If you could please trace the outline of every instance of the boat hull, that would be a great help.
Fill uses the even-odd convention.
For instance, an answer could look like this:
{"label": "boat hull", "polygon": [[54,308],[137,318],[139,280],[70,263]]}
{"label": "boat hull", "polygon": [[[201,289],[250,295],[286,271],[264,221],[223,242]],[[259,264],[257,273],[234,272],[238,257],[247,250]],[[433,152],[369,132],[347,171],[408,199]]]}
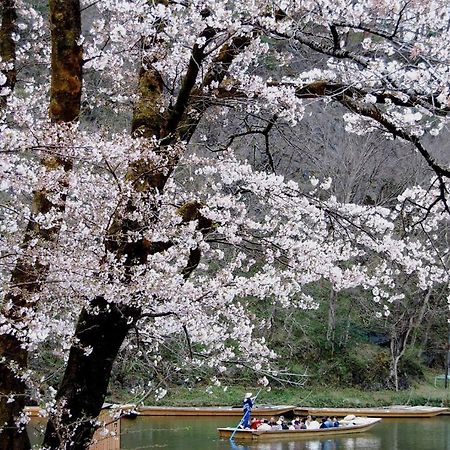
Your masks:
{"label": "boat hull", "polygon": [[[342,426],[334,428],[311,430],[273,430],[269,431],[247,430],[238,429],[234,436],[234,440],[251,441],[262,441],[285,440],[310,439],[312,438],[334,436],[364,432],[370,429],[382,420],[381,418],[370,418],[372,419],[367,419],[360,423]],[[235,429],[231,427],[226,428],[218,428],[219,437],[223,439],[229,439],[233,433]]]}

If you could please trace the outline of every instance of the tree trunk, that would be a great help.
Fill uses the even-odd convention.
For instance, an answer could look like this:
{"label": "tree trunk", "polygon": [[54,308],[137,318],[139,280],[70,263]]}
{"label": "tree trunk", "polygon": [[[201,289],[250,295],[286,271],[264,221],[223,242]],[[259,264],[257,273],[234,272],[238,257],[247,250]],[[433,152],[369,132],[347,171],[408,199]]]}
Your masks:
{"label": "tree trunk", "polygon": [[431,315],[426,322],[425,330],[424,330],[422,339],[419,345],[419,347],[417,355],[418,358],[421,358],[424,351],[427,347],[430,336],[431,328],[433,324],[434,315]]}
{"label": "tree trunk", "polygon": [[398,377],[398,364],[400,357],[401,348],[401,344],[399,340],[397,335],[393,333],[391,336],[390,350],[391,358],[389,377],[390,382],[393,387],[397,392],[399,390]]}
{"label": "tree trunk", "polygon": [[[46,247],[55,241],[60,229],[60,223],[50,228],[41,227],[33,218],[27,225],[22,243],[23,255],[17,262],[10,279],[10,290],[6,293],[1,314],[11,325],[11,332],[0,335],[0,424],[6,423],[6,427],[0,430],[0,450],[27,449],[30,445],[26,433],[20,433],[21,427],[17,420],[25,405],[26,386],[20,377],[27,367],[28,354],[22,345],[26,337],[26,315],[22,311],[27,308],[34,309],[32,294],[39,291],[48,274],[48,265],[26,255],[30,240],[38,241],[36,248]],[[52,36],[52,58],[51,93],[49,113],[53,122],[70,122],[78,118],[80,107],[82,75],[82,51],[78,43],[81,31],[80,9],[78,0],[51,0],[50,5],[50,17]],[[63,173],[72,169],[72,162],[50,154],[42,158],[42,163],[48,171],[64,169],[55,191],[49,191],[45,188],[34,192],[32,208],[33,215],[64,212],[67,186],[67,176]],[[2,11],[2,41],[0,46],[2,58],[14,59],[15,55],[14,41],[10,38],[14,29],[15,13],[13,0],[5,0]],[[6,74],[10,88],[15,85],[15,69]],[[16,324],[20,324],[24,334],[18,335],[14,330]],[[50,201],[51,196],[57,200]]]}
{"label": "tree trunk", "polygon": [[58,414],[51,417],[47,426],[44,442],[44,446],[53,449],[76,450],[83,450],[88,447],[95,429],[93,423],[99,414],[105,397],[112,368],[122,343],[134,321],[140,313],[137,309],[111,304],[99,297],[92,302],[92,308],[97,308],[94,314],[84,308],[80,315],[75,334],[77,345],[71,348],[65,373],[57,394]]}
{"label": "tree trunk", "polygon": [[328,343],[332,344],[331,345],[332,352],[334,352],[335,342],[336,320],[337,297],[337,293],[332,289],[331,289],[329,301],[328,316],[328,324],[326,338]]}
{"label": "tree trunk", "polygon": [[[19,374],[26,369],[27,361],[27,352],[20,347],[20,341],[13,335],[0,335],[0,450],[22,450],[30,447],[28,436],[22,427],[15,422],[19,419],[25,405],[25,385],[20,376],[16,376],[16,367]],[[2,70],[7,80],[4,86],[13,90],[16,82],[16,47],[13,37],[16,27],[17,14],[14,0],[3,0],[1,7],[0,52],[1,61],[11,64],[10,68]],[[6,106],[7,102],[7,96],[0,96],[0,114]]]}
{"label": "tree trunk", "polygon": [[350,315],[352,307],[353,306],[350,306],[347,312],[347,318],[346,323],[345,330],[340,340],[340,345],[344,346],[345,347],[347,345],[350,335],[351,316]]}
{"label": "tree trunk", "polygon": [[415,331],[412,336],[411,341],[411,346],[414,347],[416,343],[418,330],[421,326],[425,316],[433,290],[432,288],[429,288],[422,303],[419,314],[415,322]]}
{"label": "tree trunk", "polygon": [[[27,364],[27,352],[20,347],[20,343],[14,336],[2,335],[0,342],[0,358],[4,358],[7,363],[0,364],[0,417],[1,423],[6,425],[0,431],[0,450],[25,450],[30,448],[30,443],[26,432],[22,425],[17,425],[16,422],[21,415],[25,406],[25,384],[20,377],[16,375],[14,370],[10,370],[10,366],[15,365],[19,368],[19,373],[25,369]],[[10,397],[14,401],[9,401]]]}
{"label": "tree trunk", "polygon": [[391,364],[390,377],[393,383],[393,385],[396,391],[400,390],[399,389],[398,374],[398,368],[399,356],[396,356],[392,358]]}
{"label": "tree trunk", "polygon": [[[13,34],[15,30],[17,17],[15,5],[15,0],[3,0],[1,7],[1,17],[0,40],[0,56],[2,62],[11,64],[10,68],[2,70],[2,73],[6,76],[7,80],[5,84],[1,87],[6,87],[13,91],[16,81],[16,46],[13,38]],[[7,96],[0,96],[0,112],[6,106]]]}
{"label": "tree trunk", "polygon": [[390,354],[391,352],[390,379],[397,392],[399,390],[398,373],[398,368],[399,362],[404,354],[406,350],[407,346],[407,342],[414,325],[414,316],[411,316],[406,324],[403,324],[403,329],[399,330],[394,329],[391,333]]}
{"label": "tree trunk", "polygon": [[[0,335],[0,450],[22,450],[30,447],[28,436],[24,430],[23,425],[17,424],[25,405],[25,384],[20,377],[20,373],[26,369],[27,363],[27,352],[21,348],[19,339],[11,334]],[[9,68],[1,71],[6,77],[6,83],[1,87],[7,87],[13,90],[16,82],[16,46],[13,37],[16,27],[17,14],[14,0],[3,0],[1,7],[0,52],[1,61],[11,64]],[[0,114],[7,104],[7,96],[0,96]],[[9,300],[5,297],[5,302]],[[4,308],[2,304],[2,314]]]}
{"label": "tree trunk", "polygon": [[80,111],[82,80],[82,48],[79,42],[81,31],[81,16],[79,0],[49,0],[52,48],[51,65],[52,72],[50,105],[49,112],[51,119],[55,122],[71,122],[78,119]]}

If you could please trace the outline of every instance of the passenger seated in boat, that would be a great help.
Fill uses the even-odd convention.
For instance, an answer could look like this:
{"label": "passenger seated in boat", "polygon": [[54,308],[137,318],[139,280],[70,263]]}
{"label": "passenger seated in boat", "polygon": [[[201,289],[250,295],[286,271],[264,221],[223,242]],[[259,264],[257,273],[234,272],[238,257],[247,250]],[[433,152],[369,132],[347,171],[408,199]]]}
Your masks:
{"label": "passenger seated in boat", "polygon": [[320,428],[320,424],[317,420],[316,416],[312,416],[312,419],[310,423],[309,424],[308,429],[315,430],[313,429],[318,429]]}
{"label": "passenger seated in boat", "polygon": [[336,417],[335,416],[332,418],[333,426],[334,427],[339,427],[340,425],[340,424]]}
{"label": "passenger seated in boat", "polygon": [[262,423],[258,426],[257,430],[260,431],[271,431],[272,429],[271,424],[270,426],[267,419],[262,419]]}
{"label": "passenger seated in boat", "polygon": [[262,423],[260,419],[256,418],[253,418],[251,419],[250,428],[255,430],[259,428],[257,427]]}
{"label": "passenger seated in boat", "polygon": [[328,424],[327,419],[326,417],[323,417],[320,424],[320,429],[324,429],[329,428]]}
{"label": "passenger seated in boat", "polygon": [[312,416],[310,415],[308,415],[305,422],[307,429],[308,429],[310,424],[312,421]]}
{"label": "passenger seated in boat", "polygon": [[300,422],[300,429],[307,429],[307,425],[306,423],[307,419],[306,418],[302,418]]}
{"label": "passenger seated in boat", "polygon": [[288,429],[290,430],[294,430],[296,429],[293,422],[288,422]]}
{"label": "passenger seated in boat", "polygon": [[274,419],[274,421],[271,420],[272,431],[273,430],[278,430],[276,431],[282,430],[282,423],[280,419],[280,418],[277,420]]}
{"label": "passenger seated in boat", "polygon": [[284,416],[280,416],[278,422],[277,420],[277,425],[281,426],[282,431],[283,430],[285,430],[289,429],[289,427],[285,420]]}
{"label": "passenger seated in boat", "polygon": [[278,421],[273,417],[272,416],[269,422],[269,423],[271,426],[272,430],[281,430],[282,428],[280,423],[277,423],[280,421]]}
{"label": "passenger seated in boat", "polygon": [[294,429],[299,430],[301,426],[301,422],[299,418],[298,417],[294,419],[293,423]]}
{"label": "passenger seated in boat", "polygon": [[272,427],[277,425],[277,421],[276,421],[275,417],[271,417],[268,423],[270,423],[268,424],[272,426]]}

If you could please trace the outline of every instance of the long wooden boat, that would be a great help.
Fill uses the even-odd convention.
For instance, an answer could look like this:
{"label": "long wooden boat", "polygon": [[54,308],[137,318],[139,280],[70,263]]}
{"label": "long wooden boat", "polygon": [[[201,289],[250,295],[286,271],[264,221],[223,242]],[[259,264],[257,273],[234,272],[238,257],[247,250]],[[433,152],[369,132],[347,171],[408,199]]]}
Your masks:
{"label": "long wooden boat", "polygon": [[429,418],[448,412],[450,408],[419,406],[406,406],[396,405],[394,406],[375,408],[321,408],[305,407],[303,408],[297,407],[294,411],[296,415],[305,415],[309,414],[319,416],[334,416],[341,417],[349,415],[372,417],[397,418]]}
{"label": "long wooden boat", "polygon": [[[304,439],[309,439],[319,437],[324,437],[365,432],[374,426],[382,420],[381,418],[364,418],[360,417],[348,423],[337,427],[323,429],[309,430],[275,430],[265,431],[242,429],[237,429],[233,439],[247,441],[291,440]],[[218,428],[219,437],[225,439],[229,439],[234,431],[233,427]]]}
{"label": "long wooden boat", "polygon": [[[120,415],[125,417],[146,416],[215,416],[242,417],[242,408],[238,407],[175,407],[153,406],[137,406],[133,404],[118,405],[106,404],[103,409],[116,409],[120,411]],[[252,408],[252,414],[260,416],[274,416],[293,413],[295,406],[291,405],[278,405],[272,406],[268,405],[262,406]],[[46,417],[45,411],[38,407],[25,407],[26,414],[30,417]]]}
{"label": "long wooden boat", "polygon": [[[139,416],[217,416],[242,417],[242,407],[171,407],[157,406],[140,406],[135,408]],[[293,413],[295,406],[289,405],[264,406],[263,405],[252,408],[252,415],[265,416],[271,416]]]}

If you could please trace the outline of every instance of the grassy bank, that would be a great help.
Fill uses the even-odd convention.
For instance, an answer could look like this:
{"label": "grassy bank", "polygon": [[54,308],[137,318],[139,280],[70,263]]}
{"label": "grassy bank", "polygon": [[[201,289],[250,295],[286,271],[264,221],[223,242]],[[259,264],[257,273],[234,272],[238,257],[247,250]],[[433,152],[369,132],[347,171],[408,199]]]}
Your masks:
{"label": "grassy bank", "polygon": [[[302,389],[287,388],[283,389],[274,389],[269,392],[263,391],[258,398],[258,403],[265,404],[285,404],[321,407],[357,407],[382,406],[395,404],[416,405],[446,406],[450,404],[450,394],[442,389],[432,389],[427,386],[419,386],[407,391],[396,392],[390,391],[377,391],[369,392],[351,388],[327,390],[321,387]],[[169,406],[198,406],[231,405],[239,404],[243,395],[249,388],[236,386],[231,388],[225,393],[215,389],[212,394],[208,394],[205,389],[190,390],[179,388],[173,390],[159,403]],[[253,391],[258,390],[254,387]]]}
{"label": "grassy bank", "polygon": [[[284,404],[321,407],[361,407],[395,405],[411,405],[450,406],[450,389],[446,391],[443,387],[443,383],[439,382],[438,388],[434,386],[434,374],[430,373],[426,377],[425,381],[407,390],[397,392],[388,390],[369,391],[353,388],[315,386],[309,385],[303,388],[295,387],[274,387],[269,390],[265,389],[260,392],[257,404]],[[169,406],[204,406],[227,405],[239,405],[245,393],[250,391],[255,394],[260,389],[256,385],[217,387],[210,388],[199,385],[195,388],[177,387],[171,387],[164,398],[157,402],[150,396],[145,400],[145,404],[155,404]],[[121,396],[113,396],[112,400],[120,402],[134,400]]]}

